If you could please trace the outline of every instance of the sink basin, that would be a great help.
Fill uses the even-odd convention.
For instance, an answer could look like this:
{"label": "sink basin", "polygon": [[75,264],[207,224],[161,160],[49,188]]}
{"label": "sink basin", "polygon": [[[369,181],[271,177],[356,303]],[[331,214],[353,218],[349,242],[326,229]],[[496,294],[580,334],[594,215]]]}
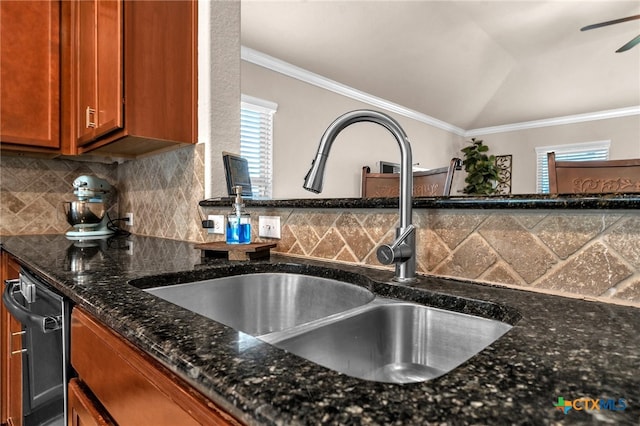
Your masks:
{"label": "sink basin", "polygon": [[258,338],[265,342],[345,375],[367,380],[389,383],[413,383],[434,379],[451,371],[476,355],[511,329],[513,325],[496,319],[490,319],[410,302],[378,296],[363,287],[338,280],[293,272],[272,272],[267,271],[241,275],[234,275],[150,288],[144,288],[157,281],[173,282],[174,277],[141,281],[134,284],[145,291],[167,301]]}
{"label": "sink basin", "polygon": [[292,273],[255,273],[257,274],[238,275],[195,282],[145,289],[145,291],[170,302],[248,334],[256,336],[283,330],[367,304],[375,298],[374,294],[363,287],[331,279]]}
{"label": "sink basin", "polygon": [[503,322],[416,304],[398,302],[363,308],[342,318],[305,330],[293,336],[270,339],[273,345],[326,367],[353,377],[381,382],[400,383],[420,382],[440,376],[450,371],[481,351],[508,331],[512,326]]}

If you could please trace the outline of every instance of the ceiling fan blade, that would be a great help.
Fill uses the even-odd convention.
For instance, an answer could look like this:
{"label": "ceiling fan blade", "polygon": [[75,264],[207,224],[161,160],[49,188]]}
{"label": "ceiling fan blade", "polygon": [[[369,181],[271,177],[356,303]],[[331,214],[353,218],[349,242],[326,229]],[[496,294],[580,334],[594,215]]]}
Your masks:
{"label": "ceiling fan blade", "polygon": [[580,29],[581,31],[585,31],[602,27],[610,25],[616,24],[633,20],[640,19],[640,15],[633,15],[635,16],[631,16],[624,18],[622,18],[604,22],[594,24],[586,26]]}
{"label": "ceiling fan blade", "polygon": [[617,50],[616,49],[616,53],[618,53],[626,51],[630,49],[639,43],[640,43],[640,35],[638,35],[627,43],[621,47]]}

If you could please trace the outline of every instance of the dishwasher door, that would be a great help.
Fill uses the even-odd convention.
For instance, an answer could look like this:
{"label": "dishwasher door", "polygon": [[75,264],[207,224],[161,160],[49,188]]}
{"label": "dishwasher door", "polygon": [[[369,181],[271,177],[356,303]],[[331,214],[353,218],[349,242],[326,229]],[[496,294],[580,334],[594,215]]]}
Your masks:
{"label": "dishwasher door", "polygon": [[68,333],[69,305],[63,297],[52,291],[49,287],[25,270],[21,270],[19,282],[8,282],[3,295],[3,302],[11,314],[23,325],[22,348],[13,352],[22,354],[23,376],[23,417],[25,426],[65,424],[68,360]]}

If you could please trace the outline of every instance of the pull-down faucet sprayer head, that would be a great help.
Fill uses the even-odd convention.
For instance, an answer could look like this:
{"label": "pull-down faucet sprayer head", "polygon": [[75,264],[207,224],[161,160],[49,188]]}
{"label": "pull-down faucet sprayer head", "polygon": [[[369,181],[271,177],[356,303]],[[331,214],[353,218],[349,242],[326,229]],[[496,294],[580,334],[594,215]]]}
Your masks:
{"label": "pull-down faucet sprayer head", "polygon": [[[359,120],[354,120],[355,114],[357,110],[343,115],[334,121],[325,131],[321,139],[316,156],[309,171],[305,177],[305,182],[303,186],[306,190],[319,194],[322,190],[326,162],[332,145],[337,136],[344,128]],[[362,116],[362,111],[359,111],[358,117]]]}
{"label": "pull-down faucet sprayer head", "polygon": [[315,159],[312,162],[311,168],[305,177],[305,182],[303,186],[306,190],[316,193],[322,192],[324,173],[325,165],[328,157],[325,153],[318,152]]}
{"label": "pull-down faucet sprayer head", "polygon": [[403,130],[397,122],[387,115],[376,111],[368,110],[356,110],[344,114],[336,119],[325,131],[321,139],[316,156],[309,171],[305,177],[305,182],[303,186],[305,189],[318,194],[322,191],[324,172],[326,163],[332,144],[340,132],[352,124],[365,121],[376,123],[384,127],[392,133],[399,143],[404,157],[408,152],[409,160],[411,155],[408,139]]}

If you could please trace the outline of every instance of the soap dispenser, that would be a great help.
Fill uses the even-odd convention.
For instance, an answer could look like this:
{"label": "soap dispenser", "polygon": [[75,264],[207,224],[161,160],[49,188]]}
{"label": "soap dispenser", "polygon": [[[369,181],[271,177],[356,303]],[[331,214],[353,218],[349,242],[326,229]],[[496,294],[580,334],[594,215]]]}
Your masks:
{"label": "soap dispenser", "polygon": [[242,198],[242,186],[235,186],[234,188],[236,193],[235,200],[233,204],[233,209],[227,216],[226,240],[227,244],[249,244],[251,241],[251,231],[250,216],[244,209],[244,204]]}

